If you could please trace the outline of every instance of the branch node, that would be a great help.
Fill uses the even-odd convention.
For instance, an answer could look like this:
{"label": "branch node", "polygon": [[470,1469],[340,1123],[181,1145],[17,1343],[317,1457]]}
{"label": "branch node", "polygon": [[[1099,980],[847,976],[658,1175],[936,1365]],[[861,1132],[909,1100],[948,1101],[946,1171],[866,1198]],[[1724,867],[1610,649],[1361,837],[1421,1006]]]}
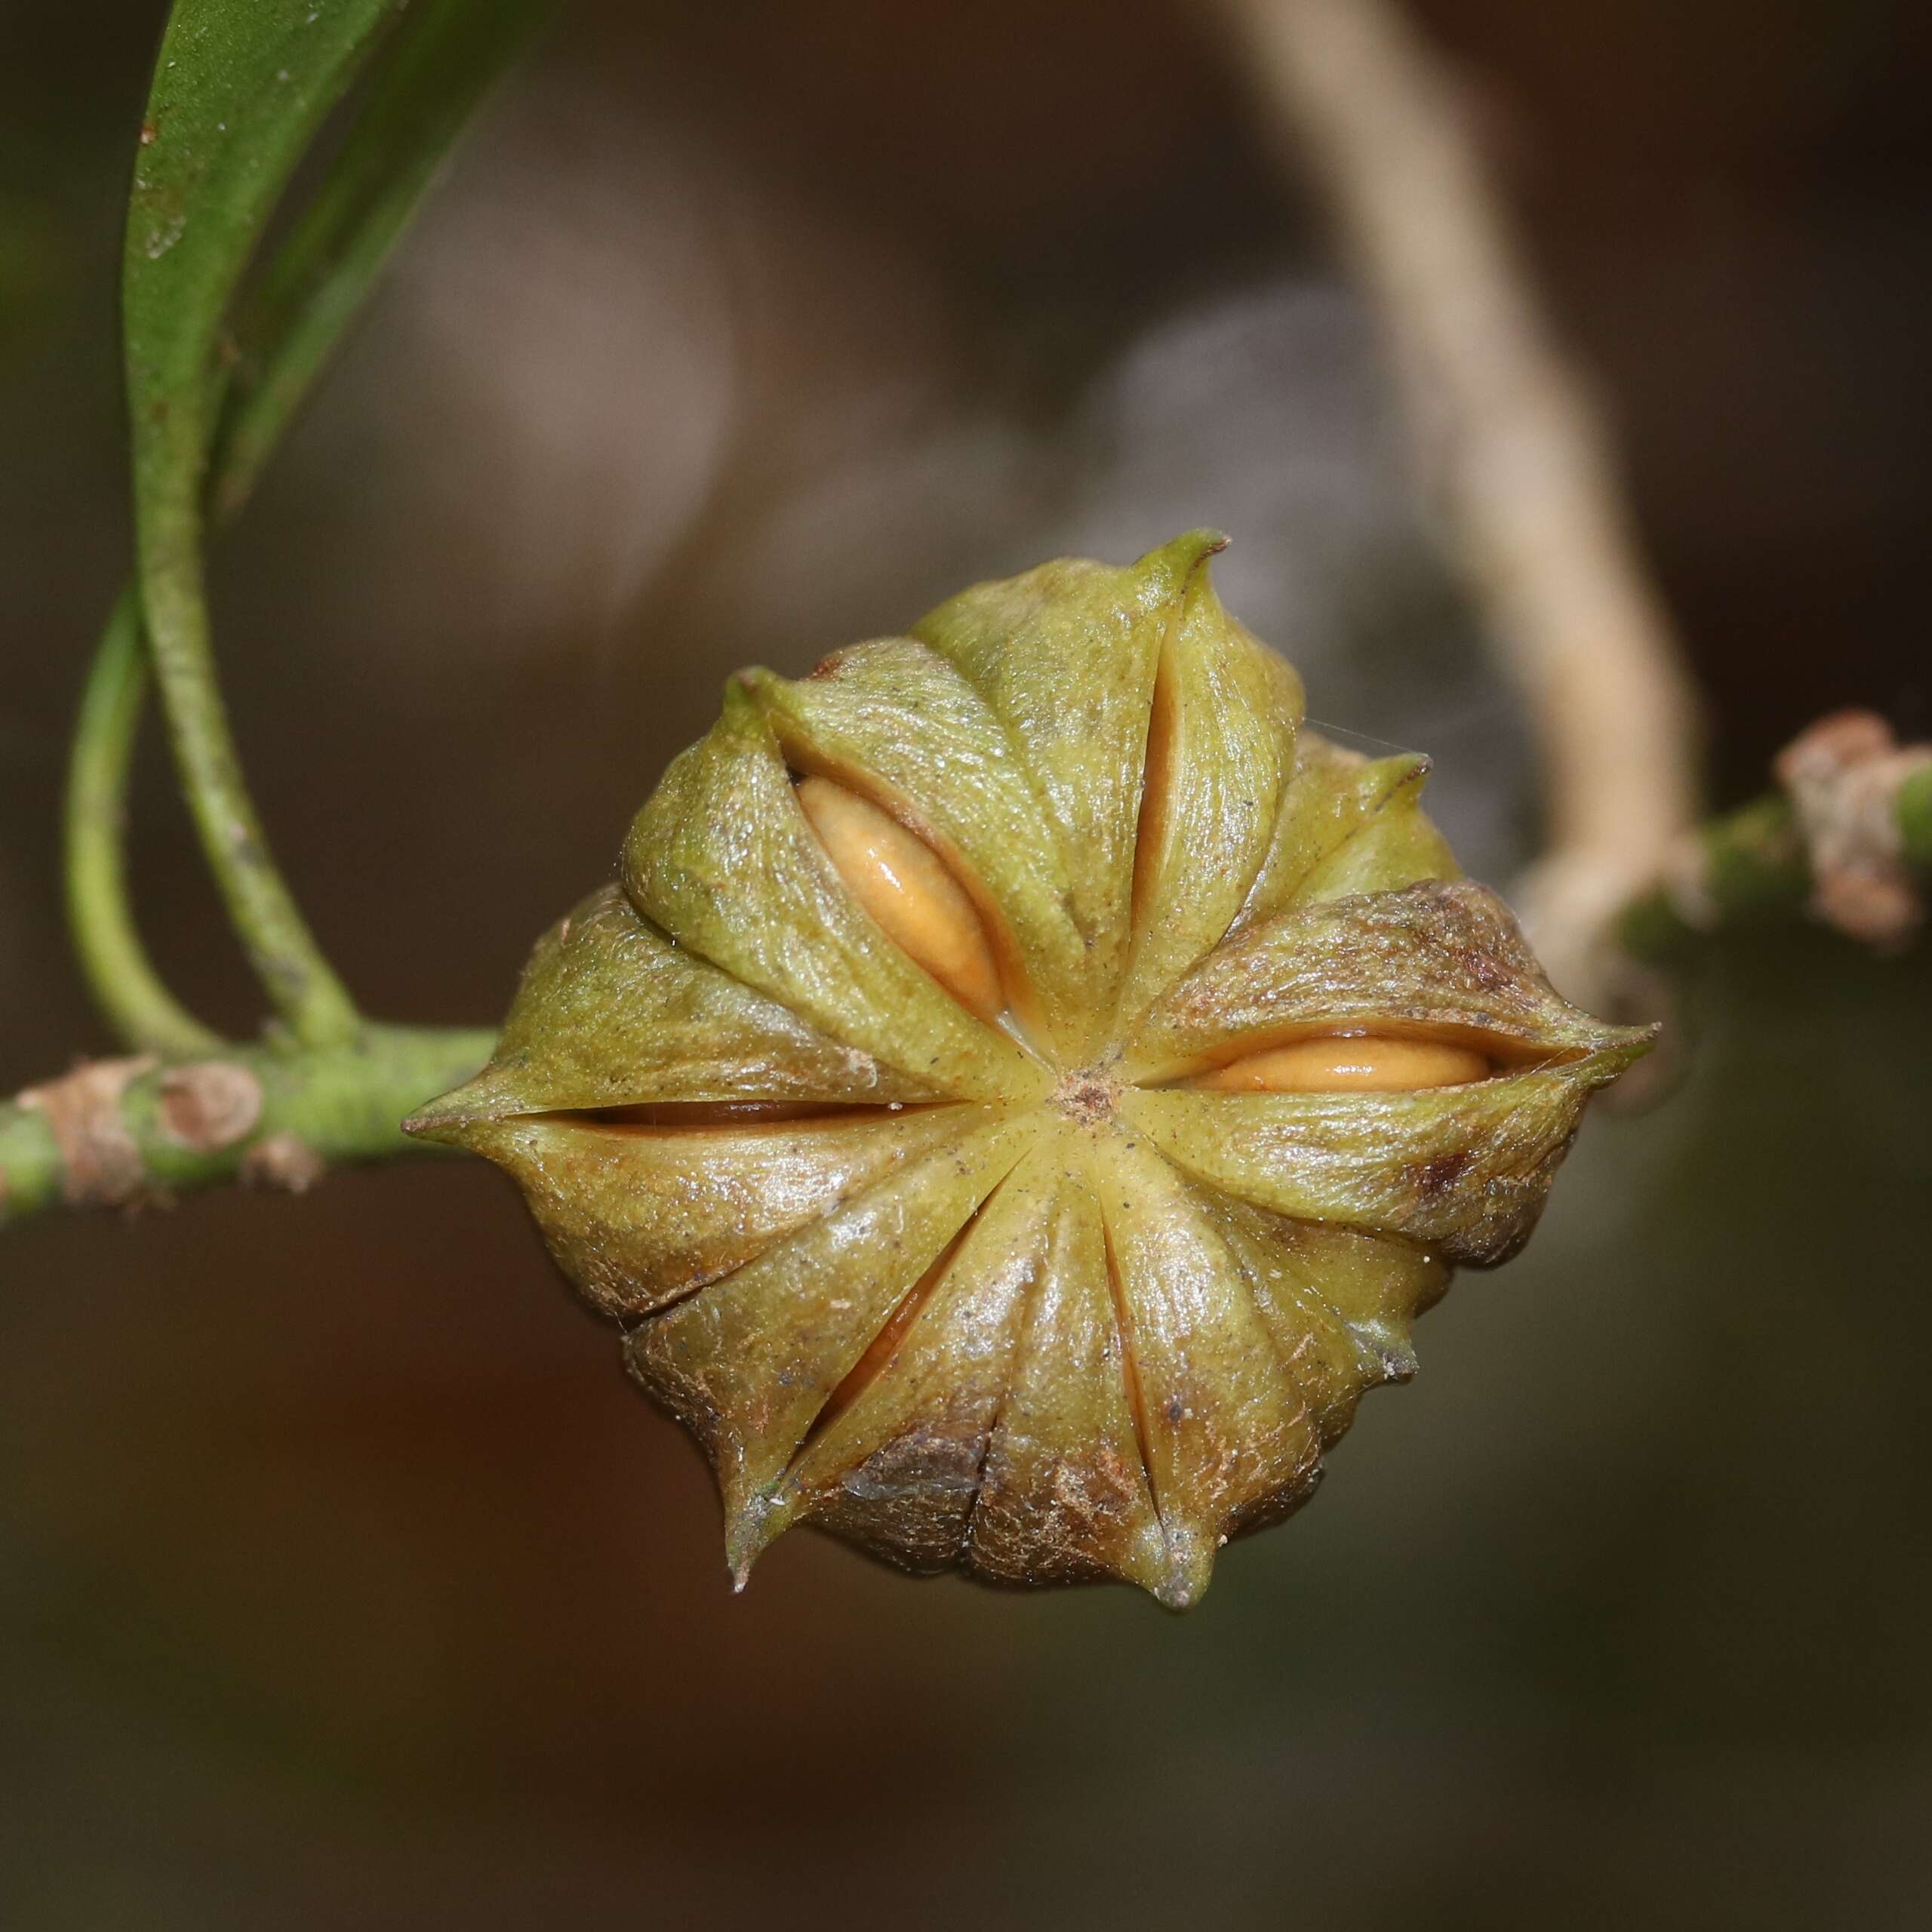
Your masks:
{"label": "branch node", "polygon": [[162,1132],[177,1145],[197,1153],[213,1152],[239,1143],[260,1124],[264,1097],[260,1080],[248,1069],[225,1060],[208,1060],[170,1069],[162,1078],[158,1094],[158,1116]]}
{"label": "branch node", "polygon": [[60,1156],[62,1198],[72,1208],[111,1207],[143,1204],[155,1198],[135,1137],[122,1111],[122,1100],[129,1083],[155,1067],[154,1055],[85,1061],[63,1076],[22,1091],[15,1097],[20,1107],[45,1115]]}
{"label": "branch node", "polygon": [[1854,709],[1834,713],[1810,726],[1780,753],[1774,767],[1778,781],[1789,796],[1810,864],[1813,878],[1812,912],[1847,935],[1881,949],[1896,949],[1908,942],[1924,917],[1925,906],[1905,858],[1898,807],[1906,780],[1932,764],[1932,748],[1900,746],[1886,721],[1872,712]]}
{"label": "branch node", "polygon": [[267,1136],[248,1150],[240,1166],[240,1177],[245,1185],[269,1186],[295,1194],[303,1194],[325,1177],[326,1165],[322,1158],[296,1134],[285,1131]]}

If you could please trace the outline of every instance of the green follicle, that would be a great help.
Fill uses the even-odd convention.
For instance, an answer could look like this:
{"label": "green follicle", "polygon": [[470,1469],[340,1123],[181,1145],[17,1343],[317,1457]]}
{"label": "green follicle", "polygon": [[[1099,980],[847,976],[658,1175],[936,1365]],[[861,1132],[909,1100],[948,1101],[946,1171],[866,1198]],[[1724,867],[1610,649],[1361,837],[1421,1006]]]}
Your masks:
{"label": "green follicle", "polygon": [[418,1115],[414,1129],[483,1152],[517,1178],[558,1261],[598,1306],[625,1321],[631,1371],[706,1447],[723,1492],[734,1576],[788,1525],[816,1523],[904,1567],[1029,1586],[1120,1579],[1180,1609],[1198,1600],[1221,1546],[1297,1507],[1364,1389],[1409,1372],[1411,1323],[1441,1294],[1450,1266],[1499,1261],[1527,1238],[1588,1098],[1647,1048],[1648,1033],[1600,1026],[1552,992],[1495,895],[1464,881],[1420,804],[1423,761],[1361,759],[1302,729],[1300,681],[1223,612],[1207,578],[1214,535],[1193,534],[1124,569],[1068,559],[958,597],[899,637],[850,648],[797,683],[758,672],[733,683],[719,726],[675,764],[632,829],[621,876],[540,942],[490,1068]]}

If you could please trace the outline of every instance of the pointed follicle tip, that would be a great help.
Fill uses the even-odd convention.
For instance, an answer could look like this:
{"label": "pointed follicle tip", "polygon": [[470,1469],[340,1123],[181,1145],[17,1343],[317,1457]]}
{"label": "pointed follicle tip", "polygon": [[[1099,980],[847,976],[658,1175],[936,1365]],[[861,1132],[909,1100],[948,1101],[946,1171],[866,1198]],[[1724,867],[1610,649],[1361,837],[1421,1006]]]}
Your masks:
{"label": "pointed follicle tip", "polygon": [[401,1131],[409,1136],[459,1146],[469,1145],[475,1130],[488,1124],[493,1112],[489,1096],[475,1091],[479,1083],[472,1081],[424,1103],[400,1123]]}
{"label": "pointed follicle tip", "polygon": [[1177,1537],[1169,1534],[1166,1573],[1152,1593],[1162,1607],[1177,1614],[1196,1607],[1205,1593],[1211,1578],[1214,1551],[1212,1546],[1194,1537]]}
{"label": "pointed follicle tip", "polygon": [[734,1539],[728,1543],[726,1552],[728,1573],[732,1595],[742,1596],[747,1589],[753,1567],[764,1545],[761,1540],[751,1544]]}
{"label": "pointed follicle tip", "polygon": [[413,1137],[429,1140],[451,1145],[462,1146],[467,1137],[466,1130],[474,1123],[467,1118],[443,1113],[433,1104],[429,1107],[411,1115],[400,1123],[401,1131]]}
{"label": "pointed follicle tip", "polygon": [[768,1497],[758,1497],[731,1513],[724,1543],[726,1561],[734,1595],[743,1593],[754,1564],[786,1525],[786,1517],[774,1511]]}

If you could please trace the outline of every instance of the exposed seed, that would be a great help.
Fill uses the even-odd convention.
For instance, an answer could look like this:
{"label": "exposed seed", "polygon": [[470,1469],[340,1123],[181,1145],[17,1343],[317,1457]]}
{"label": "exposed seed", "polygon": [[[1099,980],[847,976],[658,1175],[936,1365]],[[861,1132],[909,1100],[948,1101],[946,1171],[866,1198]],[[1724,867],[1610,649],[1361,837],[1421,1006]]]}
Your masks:
{"label": "exposed seed", "polygon": [[1465,1084],[1484,1079],[1492,1072],[1491,1063],[1481,1054],[1466,1047],[1386,1036],[1360,1035],[1305,1039],[1259,1052],[1199,1076],[1192,1084],[1211,1091],[1238,1092],[1406,1091]]}
{"label": "exposed seed", "polygon": [[829,780],[815,776],[804,778],[797,788],[798,802],[848,888],[862,906],[909,956],[969,1009],[989,1021],[997,1017],[1006,1004],[996,961],[983,921],[966,892],[932,850],[880,808]]}
{"label": "exposed seed", "polygon": [[1130,917],[1133,930],[1137,934],[1145,928],[1165,855],[1174,786],[1174,766],[1177,752],[1178,703],[1171,662],[1164,654],[1153,690],[1136,835]]}

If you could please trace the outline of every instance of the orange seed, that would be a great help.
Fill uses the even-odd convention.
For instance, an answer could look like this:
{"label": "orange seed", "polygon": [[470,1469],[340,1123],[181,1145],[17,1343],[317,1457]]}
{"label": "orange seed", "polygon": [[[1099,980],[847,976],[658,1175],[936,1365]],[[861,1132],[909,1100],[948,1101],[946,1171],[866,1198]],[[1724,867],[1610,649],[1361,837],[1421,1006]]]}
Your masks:
{"label": "orange seed", "polygon": [[990,1021],[1005,1005],[998,965],[982,919],[965,891],[931,849],[879,808],[829,780],[814,776],[804,778],[797,787],[798,801],[846,885],[862,906],[904,952],[971,1011]]}
{"label": "orange seed", "polygon": [[1386,1036],[1360,1035],[1305,1039],[1260,1051],[1199,1076],[1193,1084],[1211,1091],[1236,1092],[1376,1091],[1407,1091],[1465,1084],[1484,1079],[1491,1072],[1490,1063],[1481,1054],[1466,1047]]}

